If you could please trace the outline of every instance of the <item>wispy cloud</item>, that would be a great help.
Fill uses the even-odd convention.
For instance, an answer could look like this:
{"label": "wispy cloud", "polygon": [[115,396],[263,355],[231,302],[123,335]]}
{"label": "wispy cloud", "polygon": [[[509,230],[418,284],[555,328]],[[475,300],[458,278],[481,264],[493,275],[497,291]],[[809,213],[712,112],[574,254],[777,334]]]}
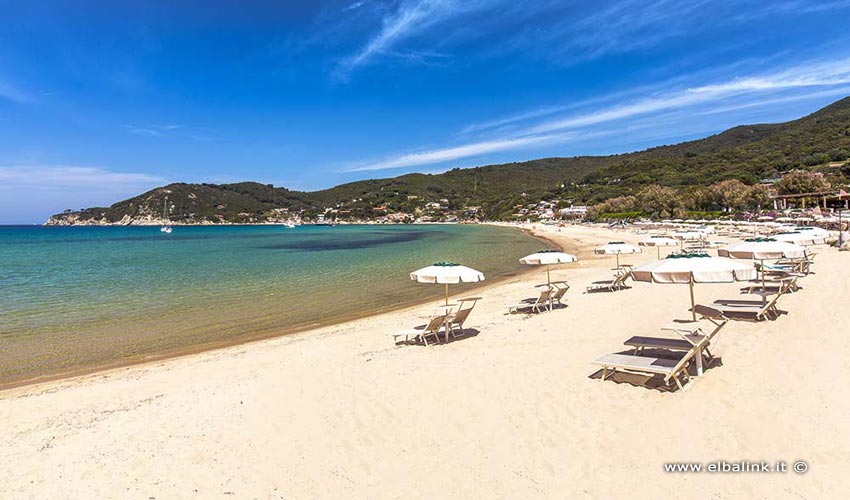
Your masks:
{"label": "wispy cloud", "polygon": [[44,221],[50,215],[69,209],[109,205],[117,201],[166,183],[165,179],[155,175],[135,172],[122,172],[99,167],[68,165],[0,165],[0,224],[34,223]]}
{"label": "wispy cloud", "polygon": [[[591,111],[552,117],[561,109],[567,109],[572,105],[558,105],[518,114],[503,120],[522,124],[512,135],[415,152],[407,153],[373,162],[364,162],[347,168],[347,172],[394,169],[430,165],[499,152],[549,144],[568,143],[605,130],[626,130],[629,123],[639,119],[644,120],[662,116],[666,113],[677,113],[679,122],[687,125],[689,113],[708,113],[713,108],[727,107],[729,111],[767,104],[772,97],[778,103],[809,98],[814,95],[835,95],[850,85],[850,57],[826,62],[810,62],[770,73],[740,77],[722,82],[670,90],[617,104],[598,107]],[[500,123],[496,120],[488,123]]]}
{"label": "wispy cloud", "polygon": [[216,140],[210,133],[209,128],[176,124],[154,125],[143,125],[145,126],[127,124],[123,126],[129,133],[142,136],[158,138],[168,138],[173,137],[181,139],[188,139],[199,142],[210,142]]}
{"label": "wispy cloud", "polygon": [[397,157],[374,163],[352,167],[344,171],[349,172],[382,170],[423,165],[455,160],[461,158],[472,157],[483,154],[515,149],[559,141],[570,138],[573,134],[560,134],[556,135],[542,135],[502,139],[473,143],[455,147],[429,150],[405,154]]}
{"label": "wispy cloud", "polygon": [[505,0],[402,0],[395,10],[384,14],[380,21],[380,29],[368,39],[368,41],[353,53],[339,61],[333,74],[337,79],[346,80],[354,70],[370,63],[372,59],[380,55],[398,56],[404,53],[409,55],[403,58],[421,61],[428,61],[432,55],[443,58],[448,55],[428,47],[407,51],[398,50],[398,45],[437,26],[442,26],[449,22],[458,20],[471,13],[480,13],[497,5],[505,3]]}
{"label": "wispy cloud", "polygon": [[357,1],[341,9],[341,12],[347,12],[358,9],[364,6],[367,3],[364,1]]}
{"label": "wispy cloud", "polygon": [[164,182],[161,177],[142,173],[134,173],[118,172],[96,167],[64,165],[12,165],[10,166],[0,166],[0,190],[14,190],[34,188],[42,189],[93,188],[148,185]]}
{"label": "wispy cloud", "polygon": [[[357,68],[378,63],[381,58],[405,53],[453,55],[453,50],[468,43],[484,42],[485,47],[475,57],[492,57],[519,52],[562,65],[569,65],[610,55],[635,52],[652,48],[671,38],[695,36],[717,26],[740,25],[781,16],[804,15],[850,9],[850,0],[819,2],[797,0],[718,2],[707,0],[618,0],[601,6],[595,2],[563,2],[548,0],[519,4],[510,0],[401,0],[393,10],[378,2],[369,12],[380,16],[378,26],[361,46],[337,62],[333,74],[336,79],[346,81]],[[433,61],[426,57],[408,57],[412,61],[428,63]],[[363,29],[364,15],[350,18]],[[364,10],[360,1],[343,10]],[[485,43],[489,38],[498,37],[491,43]]]}
{"label": "wispy cloud", "polygon": [[8,81],[0,79],[0,98],[9,101],[19,104],[24,104],[29,103],[35,100],[35,97],[31,94],[21,89],[17,86]]}
{"label": "wispy cloud", "polygon": [[129,132],[134,134],[158,137],[164,137],[169,135],[173,132],[185,128],[184,126],[175,124],[170,124],[166,125],[154,125],[146,126],[126,125],[124,126]]}

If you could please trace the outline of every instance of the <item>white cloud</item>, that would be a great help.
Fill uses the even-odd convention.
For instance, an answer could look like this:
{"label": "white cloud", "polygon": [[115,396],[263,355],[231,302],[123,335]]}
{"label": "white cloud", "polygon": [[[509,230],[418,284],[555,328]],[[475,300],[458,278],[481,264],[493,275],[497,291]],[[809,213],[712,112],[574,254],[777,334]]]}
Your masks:
{"label": "white cloud", "polygon": [[382,170],[437,163],[489,153],[507,150],[511,150],[558,141],[564,141],[567,137],[566,133],[556,135],[543,135],[486,141],[445,148],[406,154],[393,158],[350,168],[344,171],[350,172]]}
{"label": "white cloud", "polygon": [[[374,8],[369,12],[381,14],[380,25],[357,50],[337,62],[333,74],[337,79],[346,80],[353,71],[382,57],[407,53],[453,55],[453,48],[494,37],[487,49],[475,57],[490,57],[519,52],[563,66],[610,55],[636,52],[654,47],[671,38],[691,37],[722,26],[744,27],[753,22],[789,16],[799,16],[850,9],[850,0],[819,2],[800,0],[717,2],[706,0],[621,0],[604,3],[545,0],[523,3],[505,0],[400,0],[392,11],[385,10],[386,5]],[[341,21],[343,25],[349,20],[359,30],[363,29],[361,17],[348,16]],[[342,11],[363,7],[359,1]],[[409,57],[415,62],[430,62],[425,58]]]}
{"label": "white cloud", "polygon": [[[672,112],[678,112],[680,123],[689,124],[688,114],[706,114],[725,106],[731,111],[769,103],[771,95],[779,103],[810,98],[817,93],[823,96],[836,94],[850,84],[850,57],[826,62],[814,61],[771,73],[737,78],[727,81],[665,92],[615,105],[604,106],[590,112],[549,118],[560,109],[567,109],[572,105],[558,105],[517,114],[509,118],[484,123],[483,129],[500,123],[531,122],[522,127],[518,127],[512,135],[472,142],[461,145],[404,154],[375,162],[364,162],[345,170],[349,172],[394,169],[435,164],[534,146],[569,143],[578,139],[619,130],[626,131],[628,124],[638,119],[643,120]],[[778,95],[797,92],[796,96]],[[534,118],[548,118],[534,123]]]}
{"label": "white cloud", "polygon": [[166,183],[164,179],[157,176],[141,173],[118,172],[96,167],[63,165],[12,165],[0,167],[0,224],[13,224],[43,222],[49,216],[67,209],[77,209],[95,206],[106,206]]}
{"label": "white cloud", "polygon": [[153,184],[163,182],[162,178],[148,174],[115,172],[95,167],[56,165],[46,166],[0,166],[0,189],[8,190],[26,188],[53,189],[78,188],[111,188],[129,185]]}
{"label": "white cloud", "polygon": [[22,104],[28,103],[33,101],[34,97],[28,93],[22,90],[8,81],[0,80],[0,99],[4,99],[15,103]]}
{"label": "white cloud", "polygon": [[[351,72],[360,67],[369,63],[372,58],[379,55],[391,55],[398,57],[402,52],[392,48],[400,43],[435,26],[471,12],[475,12],[502,2],[505,0],[403,0],[395,11],[385,15],[381,20],[381,28],[357,51],[340,61],[336,68],[335,76],[340,79],[347,79]],[[407,59],[424,60],[423,55],[435,54],[439,57],[446,57],[446,55],[434,50],[415,50]]]}

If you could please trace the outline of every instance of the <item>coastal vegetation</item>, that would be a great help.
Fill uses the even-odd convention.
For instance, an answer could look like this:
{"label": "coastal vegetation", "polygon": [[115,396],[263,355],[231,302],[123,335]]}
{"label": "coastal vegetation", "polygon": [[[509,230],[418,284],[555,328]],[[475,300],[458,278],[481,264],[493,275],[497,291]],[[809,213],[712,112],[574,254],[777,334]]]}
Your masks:
{"label": "coastal vegetation", "polygon": [[170,220],[179,223],[247,223],[272,222],[297,217],[308,221],[322,214],[336,220],[443,220],[454,218],[505,220],[519,217],[518,207],[528,207],[546,199],[556,208],[574,205],[592,205],[591,215],[632,213],[657,217],[675,216],[697,211],[716,212],[764,207],[770,202],[770,190],[782,194],[817,192],[846,185],[850,176],[850,96],[805,117],[785,123],[739,126],[703,139],[626,154],[593,157],[547,158],[523,162],[450,170],[441,174],[408,174],[392,178],[358,181],[315,192],[299,192],[269,185],[250,182],[231,184],[171,184],[107,207],[72,210],[52,217],[49,223],[62,224],[95,223],[140,223],[157,220],[167,199]]}

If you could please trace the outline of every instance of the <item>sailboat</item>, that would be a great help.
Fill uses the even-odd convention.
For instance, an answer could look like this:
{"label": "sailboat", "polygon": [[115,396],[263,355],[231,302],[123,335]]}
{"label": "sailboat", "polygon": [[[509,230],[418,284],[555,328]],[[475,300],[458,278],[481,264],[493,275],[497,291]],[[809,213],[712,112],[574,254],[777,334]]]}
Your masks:
{"label": "sailboat", "polygon": [[[166,223],[160,227],[160,231],[163,233],[167,234],[171,234],[173,229],[170,225]],[[163,221],[167,221],[167,197],[164,202],[163,213]]]}

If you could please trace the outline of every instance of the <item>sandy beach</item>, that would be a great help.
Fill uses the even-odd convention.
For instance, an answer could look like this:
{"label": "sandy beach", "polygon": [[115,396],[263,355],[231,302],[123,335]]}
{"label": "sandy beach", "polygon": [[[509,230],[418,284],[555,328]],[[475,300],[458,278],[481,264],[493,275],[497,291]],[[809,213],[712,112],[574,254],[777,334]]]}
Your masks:
{"label": "sandy beach", "polygon": [[[781,318],[761,323],[730,322],[712,345],[718,360],[683,393],[600,380],[592,361],[603,354],[624,351],[623,341],[633,335],[656,335],[669,320],[689,317],[688,286],[630,283],[632,288],[614,293],[583,294],[586,283],[611,277],[614,257],[592,256],[592,247],[610,240],[637,242],[642,235],[580,225],[562,228],[535,226],[535,232],[580,255],[580,263],[553,268],[552,277],[569,281],[568,307],[538,315],[506,315],[508,306],[535,293],[533,286],[546,279],[543,268],[474,291],[483,297],[466,324],[478,334],[432,347],[393,345],[391,332],[422,323],[434,307],[429,304],[288,336],[0,392],[2,498],[611,498],[818,499],[839,495],[850,486],[850,400],[846,383],[850,378],[850,338],[846,334],[850,255],[821,245],[812,274],[801,280],[803,289],[780,299]],[[673,462],[807,462],[807,473],[666,473],[663,464]],[[740,284],[696,285],[697,303],[738,295]],[[635,264],[656,260],[655,248],[620,258]]]}

